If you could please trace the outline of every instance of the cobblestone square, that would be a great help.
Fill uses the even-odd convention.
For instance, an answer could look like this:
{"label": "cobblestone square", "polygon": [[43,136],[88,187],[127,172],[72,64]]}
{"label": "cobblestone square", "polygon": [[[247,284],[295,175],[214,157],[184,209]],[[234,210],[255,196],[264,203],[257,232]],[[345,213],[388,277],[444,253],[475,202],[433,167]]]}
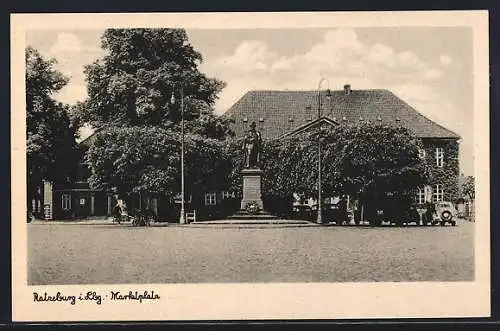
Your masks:
{"label": "cobblestone square", "polygon": [[268,225],[264,226],[198,226],[194,225],[140,228],[123,225],[102,224],[98,225],[68,224],[28,224],[28,281],[30,285],[55,284],[177,283],[232,282],[325,282],[470,281],[474,280],[474,223],[462,221],[455,227],[337,227]]}

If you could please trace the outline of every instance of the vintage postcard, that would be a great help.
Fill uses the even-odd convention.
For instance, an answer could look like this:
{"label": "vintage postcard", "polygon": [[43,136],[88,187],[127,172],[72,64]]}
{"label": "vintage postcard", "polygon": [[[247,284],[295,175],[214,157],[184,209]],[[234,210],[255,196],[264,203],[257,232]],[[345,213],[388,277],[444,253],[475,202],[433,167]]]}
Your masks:
{"label": "vintage postcard", "polygon": [[430,11],[426,12],[349,12],[137,14],[15,14],[11,16],[12,146],[12,230],[13,321],[239,320],[490,317],[489,74],[488,15],[486,11]]}

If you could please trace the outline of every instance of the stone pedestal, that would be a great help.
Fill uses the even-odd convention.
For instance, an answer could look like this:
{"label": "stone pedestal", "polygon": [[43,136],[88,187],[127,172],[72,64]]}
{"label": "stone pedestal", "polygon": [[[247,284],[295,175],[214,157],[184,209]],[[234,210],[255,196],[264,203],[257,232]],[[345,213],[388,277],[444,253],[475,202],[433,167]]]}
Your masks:
{"label": "stone pedestal", "polygon": [[243,179],[243,197],[241,203],[241,210],[244,210],[246,206],[249,202],[255,202],[259,206],[260,210],[263,210],[263,205],[261,195],[261,183],[262,169],[243,169],[241,172]]}

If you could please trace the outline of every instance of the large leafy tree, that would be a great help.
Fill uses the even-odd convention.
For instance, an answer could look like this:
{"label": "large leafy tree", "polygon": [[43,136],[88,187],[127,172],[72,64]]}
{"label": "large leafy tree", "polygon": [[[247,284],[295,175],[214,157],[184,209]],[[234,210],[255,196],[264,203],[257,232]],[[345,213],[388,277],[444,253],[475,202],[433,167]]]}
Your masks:
{"label": "large leafy tree", "polygon": [[[269,194],[285,197],[297,193],[303,193],[308,196],[317,196],[318,164],[318,145],[321,140],[322,152],[322,190],[327,197],[346,193],[352,196],[368,196],[382,192],[395,192],[403,196],[410,196],[415,188],[427,180],[428,173],[426,163],[418,157],[418,151],[422,143],[406,129],[377,125],[364,125],[362,126],[328,126],[314,129],[296,136],[268,142],[264,145],[263,156],[264,179],[263,190]],[[236,178],[240,162],[237,157],[239,152],[237,143],[233,151],[235,165],[232,178]],[[233,186],[236,190],[240,189],[237,180],[232,179]]]}
{"label": "large leafy tree", "polygon": [[425,183],[428,175],[428,171],[425,162],[418,156],[418,151],[421,146],[421,142],[405,128],[396,128],[379,125],[353,126],[349,131],[349,136],[346,140],[341,155],[341,177],[344,178],[343,186],[347,193],[364,192],[368,193],[379,192],[397,192],[404,195],[410,194],[420,185]]}
{"label": "large leafy tree", "polygon": [[44,59],[38,51],[31,47],[27,47],[25,51],[26,71],[25,75],[26,83],[27,138],[28,199],[32,197],[43,179],[55,182],[62,182],[72,177],[75,169],[77,128],[70,115],[68,106],[58,102],[52,96],[67,84],[68,79],[55,69],[56,59]]}
{"label": "large leafy tree", "polygon": [[[225,84],[214,78],[207,77],[199,71],[198,65],[202,62],[202,56],[189,44],[186,32],[181,29],[107,29],[102,36],[101,45],[107,55],[85,68],[88,85],[88,100],[80,107],[82,118],[95,127],[110,126],[137,126],[148,125],[168,127],[178,124],[180,120],[181,89],[184,97],[184,120],[198,122],[199,126],[206,128],[207,133],[217,136],[224,123],[213,115],[213,106],[219,93]],[[176,102],[171,102],[172,94]]]}
{"label": "large leafy tree", "polygon": [[213,107],[218,94],[225,84],[214,78],[207,77],[198,70],[203,57],[189,44],[186,32],[181,29],[107,29],[102,36],[101,44],[106,56],[86,67],[85,71],[88,87],[88,99],[76,107],[79,119],[99,129],[85,157],[91,171],[90,185],[95,188],[106,186],[116,187],[124,193],[147,191],[160,193],[169,196],[180,190],[180,134],[181,106],[183,104],[186,136],[186,189],[192,192],[202,188],[215,188],[221,183],[219,171],[223,173],[228,168],[222,152],[222,142],[230,133],[228,122],[215,115]]}
{"label": "large leafy tree", "polygon": [[[86,162],[92,166],[93,173],[89,179],[91,185],[95,188],[103,188],[105,184],[116,188],[123,194],[149,192],[158,193],[170,198],[179,191],[180,138],[179,134],[166,129],[151,126],[143,127],[118,128],[114,127],[107,128],[97,133],[86,155]],[[206,138],[193,134],[188,134],[185,138],[185,162],[189,165],[186,169],[186,191],[191,192],[203,192],[208,189],[223,189],[230,169],[229,160],[221,157],[222,141]]]}

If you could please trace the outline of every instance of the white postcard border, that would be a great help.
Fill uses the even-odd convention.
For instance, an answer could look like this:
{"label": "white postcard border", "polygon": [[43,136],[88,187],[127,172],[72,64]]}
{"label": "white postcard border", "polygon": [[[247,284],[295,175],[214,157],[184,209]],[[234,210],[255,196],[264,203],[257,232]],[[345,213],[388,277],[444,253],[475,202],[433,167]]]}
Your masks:
{"label": "white postcard border", "polygon": [[[11,106],[12,196],[12,316],[14,321],[111,321],[134,320],[204,320],[381,318],[466,317],[490,316],[490,285],[489,104],[488,13],[483,11],[423,12],[257,13],[149,14],[15,14],[11,16],[11,72],[12,102]],[[26,135],[24,65],[25,32],[29,29],[69,29],[119,27],[166,27],[231,29],[244,28],[279,28],[426,26],[430,27],[469,26],[474,29],[474,134],[475,168],[477,195],[475,234],[475,282],[354,283],[206,284],[170,284],[27,286],[27,225],[25,220],[26,196]],[[155,290],[162,297],[158,301],[96,304],[90,303],[71,305],[66,302],[55,304],[33,303],[33,291],[84,293],[88,291],[108,292],[112,290],[133,291]]]}

